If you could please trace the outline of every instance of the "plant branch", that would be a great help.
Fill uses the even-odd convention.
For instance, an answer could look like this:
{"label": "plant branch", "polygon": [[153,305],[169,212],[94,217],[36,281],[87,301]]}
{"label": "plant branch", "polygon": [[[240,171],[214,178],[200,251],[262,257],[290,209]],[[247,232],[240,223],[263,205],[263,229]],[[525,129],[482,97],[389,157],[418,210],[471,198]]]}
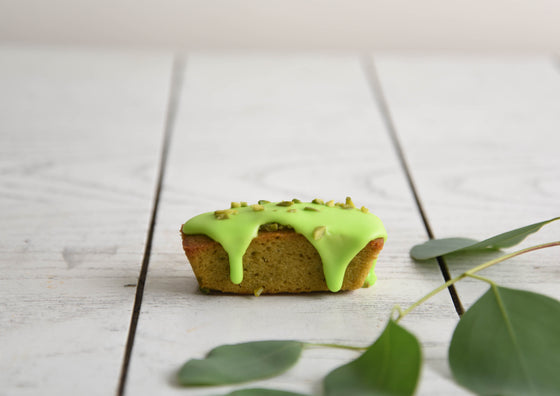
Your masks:
{"label": "plant branch", "polygon": [[495,282],[490,279],[477,275],[470,273],[465,273],[467,276],[481,281],[485,282],[489,284],[493,287],[497,286]]}
{"label": "plant branch", "polygon": [[411,305],[410,307],[403,311],[399,310],[399,314],[395,321],[398,322],[413,310],[426,301],[440,292],[446,289],[450,286],[466,277],[470,277],[485,281],[493,284],[493,282],[488,279],[473,275],[474,274],[489,267],[522,254],[541,249],[556,246],[560,246],[560,241],[551,242],[537,245],[516,251],[486,262],[475,267],[446,282],[423,297]]}

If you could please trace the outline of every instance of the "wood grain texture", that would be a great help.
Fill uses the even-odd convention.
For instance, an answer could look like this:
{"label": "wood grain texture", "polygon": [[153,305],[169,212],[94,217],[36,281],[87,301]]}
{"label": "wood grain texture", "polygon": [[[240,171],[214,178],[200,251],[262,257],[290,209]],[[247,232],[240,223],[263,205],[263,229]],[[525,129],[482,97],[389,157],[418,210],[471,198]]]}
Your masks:
{"label": "wood grain texture", "polygon": [[[407,306],[441,283],[442,278],[437,268],[416,265],[407,257],[411,242],[425,239],[425,233],[401,169],[364,77],[358,58],[330,56],[214,55],[201,53],[189,55],[177,121],[174,128],[145,293],[127,385],[128,395],[185,393],[173,380],[177,371],[187,359],[202,357],[216,345],[263,339],[297,339],[314,342],[336,342],[367,346],[380,334],[394,305]],[[378,282],[374,287],[343,294],[313,294],[302,296],[205,296],[198,291],[196,281],[182,251],[179,229],[182,222],[199,213],[229,206],[230,201],[282,200],[297,197],[306,201],[316,197],[341,200],[351,194],[356,204],[367,206],[383,220],[390,237],[378,261]],[[444,359],[446,344],[457,318],[449,296],[441,294],[402,322],[420,337],[427,360],[418,394],[431,395],[462,394],[461,390],[450,381]],[[302,361],[285,375],[255,385],[319,393],[321,378],[331,369],[346,362],[357,355],[347,351],[315,349],[305,352]],[[189,390],[188,394],[199,395],[224,392],[231,387]]]}
{"label": "wood grain texture", "polygon": [[[443,282],[437,266],[414,264],[407,255],[411,246],[426,239],[426,233],[357,57],[320,55],[227,55],[196,53],[188,58],[177,121],[174,125],[144,299],[126,389],[129,395],[186,393],[174,381],[175,372],[186,359],[201,357],[216,345],[262,339],[285,339],[367,345],[381,333],[393,305],[407,306]],[[150,215],[168,98],[172,58],[165,54],[2,47],[0,51],[0,377],[0,395],[49,394],[112,394],[116,389]],[[560,133],[560,69],[548,58],[498,58],[383,56],[374,60],[393,120],[425,210],[436,236],[464,236],[480,238],[559,215],[560,206]],[[229,201],[323,197],[341,200],[348,195],[381,217],[390,235],[379,260],[376,286],[351,293],[261,297],[202,295],[181,248],[180,223],[199,213],[229,206]],[[418,395],[467,394],[450,381],[446,360],[447,344],[458,318],[446,291],[419,308],[402,322],[422,343],[426,360]],[[560,299],[557,247],[515,259],[480,273],[506,286],[534,290]],[[357,355],[353,352],[315,348],[306,350],[300,363],[284,375],[255,385],[318,393],[323,375]],[[459,296],[468,308],[487,286],[475,280],[458,283]],[[560,223],[549,225],[520,246],[559,239]],[[472,266],[472,259],[447,262],[455,275]],[[192,395],[212,394],[214,389],[187,390]]]}
{"label": "wood grain texture", "polygon": [[0,54],[0,255],[0,395],[49,394],[65,395],[84,394],[112,394],[116,389],[150,214],[169,85],[171,58],[164,54],[121,53],[106,51],[2,47]]}
{"label": "wood grain texture", "polygon": [[[436,237],[464,236],[481,239],[512,229],[545,220],[560,215],[560,79],[560,71],[550,58],[484,58],[398,57],[376,57],[380,78],[424,205]],[[519,257],[479,273],[505,286],[531,290],[560,299],[560,270],[558,266],[559,248],[553,248]],[[468,308],[488,286],[481,281],[466,280],[457,285],[460,297]],[[536,244],[560,239],[560,224],[552,223],[510,251]],[[448,259],[452,274],[457,275],[483,260],[475,256],[464,260]]]}

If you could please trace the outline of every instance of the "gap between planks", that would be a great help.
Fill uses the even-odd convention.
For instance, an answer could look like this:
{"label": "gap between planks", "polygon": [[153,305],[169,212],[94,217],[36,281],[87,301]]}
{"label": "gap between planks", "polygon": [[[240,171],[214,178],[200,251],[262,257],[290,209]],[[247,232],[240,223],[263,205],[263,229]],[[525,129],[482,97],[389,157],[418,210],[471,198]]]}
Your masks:
{"label": "gap between planks", "polygon": [[147,234],[143,258],[138,280],[133,308],[121,370],[117,391],[117,396],[123,396],[125,391],[127,377],[141,308],[144,290],[150,259],[154,232],[167,161],[169,148],[177,113],[183,76],[185,68],[185,57],[176,53],[173,60],[167,109],[164,125],[163,136],[155,190],[150,222]]}
{"label": "gap between planks", "polygon": [[[434,234],[423,206],[417,189],[415,184],[403,149],[398,136],[397,130],[392,117],[374,62],[371,56],[365,55],[361,55],[361,64],[371,93],[378,107],[399,161],[406,177],[409,187],[425,228],[427,234],[430,239],[434,239]],[[448,289],[456,311],[459,316],[462,316],[464,309],[454,285],[450,285]],[[442,257],[438,257],[437,261],[443,277],[446,282],[451,279],[449,270],[445,261]]]}

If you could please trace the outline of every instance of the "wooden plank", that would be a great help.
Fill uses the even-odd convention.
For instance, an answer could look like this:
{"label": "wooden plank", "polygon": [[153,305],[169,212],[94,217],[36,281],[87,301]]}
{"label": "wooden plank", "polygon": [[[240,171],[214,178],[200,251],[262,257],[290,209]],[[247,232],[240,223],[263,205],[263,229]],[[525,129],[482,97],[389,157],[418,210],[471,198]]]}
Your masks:
{"label": "wooden plank", "polygon": [[[337,342],[356,345],[368,345],[380,334],[394,304],[405,307],[443,282],[438,268],[415,265],[407,255],[412,242],[425,239],[425,233],[381,118],[376,108],[357,58],[332,56],[213,55],[200,53],[189,57],[177,121],[174,130],[149,271],[127,386],[127,394],[177,394],[186,391],[176,386],[174,378],[177,370],[187,359],[203,357],[211,348],[222,344],[262,339],[296,339],[314,342]],[[296,197],[307,200],[317,197],[341,200],[350,194],[357,204],[367,206],[384,221],[389,233],[389,240],[378,263],[378,282],[374,287],[343,294],[318,294],[299,296],[208,296],[201,294],[181,248],[179,228],[182,222],[201,212],[229,206],[230,201],[282,200]],[[449,381],[444,361],[446,341],[457,318],[449,296],[442,294],[402,321],[423,341],[426,362],[419,394],[461,394],[461,390]],[[255,385],[318,393],[323,375],[357,355],[341,350],[307,350],[302,360],[293,370],[278,378],[260,382]],[[208,389],[189,390],[189,394],[200,395],[215,392]],[[232,388],[224,387],[215,391],[220,393]]]}
{"label": "wooden plank", "polygon": [[171,59],[169,55],[125,52],[2,47],[0,51],[0,229],[0,373],[1,393],[13,395],[36,394],[111,394],[116,390],[150,215],[169,86]]}
{"label": "wooden plank", "polygon": [[[512,229],[551,218],[560,215],[560,157],[557,150],[560,145],[560,69],[548,58],[459,58],[386,56],[377,59],[379,75],[399,133],[428,216],[437,237],[462,236],[481,239]],[[519,257],[479,273],[502,285],[536,291],[560,299],[558,262],[558,247]],[[474,280],[464,280],[457,285],[463,303],[468,307],[487,289],[487,284]],[[560,224],[553,223],[511,250],[560,239]],[[457,275],[475,265],[472,259],[449,261],[452,274]]]}

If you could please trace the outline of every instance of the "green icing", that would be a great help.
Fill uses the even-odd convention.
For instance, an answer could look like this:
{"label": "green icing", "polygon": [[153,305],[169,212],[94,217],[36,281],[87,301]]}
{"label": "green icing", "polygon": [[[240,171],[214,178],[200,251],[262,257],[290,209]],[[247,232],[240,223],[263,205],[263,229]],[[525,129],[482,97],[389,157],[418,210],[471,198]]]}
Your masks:
{"label": "green icing", "polygon": [[[386,239],[387,235],[381,220],[376,216],[356,208],[345,209],[336,206],[330,207],[323,204],[302,202],[280,207],[275,203],[264,203],[264,210],[256,211],[250,206],[239,207],[234,209],[237,213],[225,219],[218,219],[214,212],[203,213],[191,219],[184,224],[182,230],[184,234],[204,234],[221,244],[229,256],[231,281],[237,285],[243,281],[243,257],[253,238],[257,237],[260,226],[271,222],[290,226],[297,232],[305,236],[318,252],[322,260],[325,278],[329,290],[335,292],[340,290],[346,269],[351,260],[372,240],[379,238]],[[371,286],[375,281],[374,264],[365,282],[364,287]],[[327,227],[324,233],[314,233],[317,227]]]}

